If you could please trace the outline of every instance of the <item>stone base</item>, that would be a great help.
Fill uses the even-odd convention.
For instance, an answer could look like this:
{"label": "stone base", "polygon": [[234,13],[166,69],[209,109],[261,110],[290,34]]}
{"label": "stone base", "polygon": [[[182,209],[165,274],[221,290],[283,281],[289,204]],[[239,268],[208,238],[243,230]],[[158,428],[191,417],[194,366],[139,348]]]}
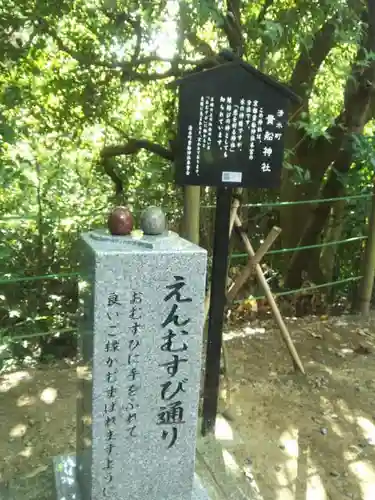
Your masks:
{"label": "stone base", "polygon": [[[61,456],[53,457],[53,463],[55,482],[55,496],[56,500],[82,500],[76,480],[75,472],[76,464],[75,455],[65,455]],[[195,474],[192,495],[192,500],[210,500],[205,490],[200,481],[199,477]],[[126,500],[125,496],[123,500]]]}

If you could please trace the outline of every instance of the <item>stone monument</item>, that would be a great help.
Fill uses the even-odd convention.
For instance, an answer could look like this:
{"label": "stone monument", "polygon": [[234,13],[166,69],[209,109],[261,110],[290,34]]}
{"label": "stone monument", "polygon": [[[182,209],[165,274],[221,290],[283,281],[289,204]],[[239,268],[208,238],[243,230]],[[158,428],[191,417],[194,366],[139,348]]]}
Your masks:
{"label": "stone monument", "polygon": [[[79,370],[79,393],[77,409],[77,456],[58,456],[54,460],[57,500],[208,500],[208,496],[194,472],[200,379],[206,269],[206,251],[167,230],[160,209],[149,208],[142,216],[143,235],[133,233],[123,236],[113,236],[106,229],[83,234],[82,268],[85,285],[83,292],[85,312],[79,338],[80,365]],[[158,226],[162,233],[156,235]]]}

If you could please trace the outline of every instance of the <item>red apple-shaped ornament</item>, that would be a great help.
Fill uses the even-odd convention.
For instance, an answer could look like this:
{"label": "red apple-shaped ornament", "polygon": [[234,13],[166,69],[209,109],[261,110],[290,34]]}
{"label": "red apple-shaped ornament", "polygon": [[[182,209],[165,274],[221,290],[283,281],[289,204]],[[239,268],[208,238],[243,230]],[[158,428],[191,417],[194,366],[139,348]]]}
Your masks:
{"label": "red apple-shaped ornament", "polygon": [[108,228],[111,234],[118,236],[122,236],[130,234],[133,228],[133,217],[130,211],[125,207],[119,206],[121,207],[116,207],[108,217]]}

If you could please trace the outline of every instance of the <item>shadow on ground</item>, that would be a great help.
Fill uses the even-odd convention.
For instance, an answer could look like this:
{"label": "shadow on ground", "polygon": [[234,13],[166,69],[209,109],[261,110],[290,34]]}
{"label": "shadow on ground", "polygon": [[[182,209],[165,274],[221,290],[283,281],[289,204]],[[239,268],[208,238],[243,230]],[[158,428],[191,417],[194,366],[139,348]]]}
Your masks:
{"label": "shadow on ground", "polygon": [[370,320],[364,323],[355,318],[316,319],[289,321],[291,333],[307,372],[306,377],[291,373],[291,362],[275,328],[266,322],[258,330],[247,327],[227,334],[232,391],[232,413],[235,418],[231,426],[240,434],[245,446],[234,448],[233,455],[237,462],[254,476],[264,500],[298,500],[353,499],[373,500],[375,496],[375,391],[374,321]]}
{"label": "shadow on ground", "polygon": [[[307,373],[306,377],[292,373],[290,359],[272,320],[226,332],[232,400],[231,409],[234,420],[229,423],[219,418],[216,441],[211,440],[209,445],[202,439],[198,445],[198,464],[216,485],[213,500],[225,498],[236,500],[262,498],[266,500],[373,500],[375,496],[375,391],[374,321],[360,322],[358,318],[313,318],[287,321]],[[53,483],[51,458],[58,454],[74,452],[75,432],[76,375],[74,366],[60,363],[53,366],[10,373],[0,378],[0,480],[3,485],[0,498],[6,500],[10,492],[12,500],[50,500]]]}

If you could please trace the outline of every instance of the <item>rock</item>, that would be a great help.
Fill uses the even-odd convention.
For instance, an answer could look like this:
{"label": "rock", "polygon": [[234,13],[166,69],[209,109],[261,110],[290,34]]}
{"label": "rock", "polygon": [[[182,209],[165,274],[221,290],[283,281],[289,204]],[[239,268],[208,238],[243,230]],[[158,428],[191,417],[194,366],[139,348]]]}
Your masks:
{"label": "rock", "polygon": [[108,228],[111,234],[115,236],[122,236],[130,234],[133,228],[133,217],[130,211],[125,207],[116,207],[113,211],[108,218]]}
{"label": "rock", "polygon": [[354,350],[355,353],[363,355],[367,355],[372,354],[372,346],[369,345],[365,343],[360,343],[358,347],[355,349]]}
{"label": "rock", "polygon": [[140,225],[143,232],[147,235],[158,235],[164,233],[166,230],[166,217],[164,213],[161,208],[154,206],[150,206],[142,212],[141,217]]}

